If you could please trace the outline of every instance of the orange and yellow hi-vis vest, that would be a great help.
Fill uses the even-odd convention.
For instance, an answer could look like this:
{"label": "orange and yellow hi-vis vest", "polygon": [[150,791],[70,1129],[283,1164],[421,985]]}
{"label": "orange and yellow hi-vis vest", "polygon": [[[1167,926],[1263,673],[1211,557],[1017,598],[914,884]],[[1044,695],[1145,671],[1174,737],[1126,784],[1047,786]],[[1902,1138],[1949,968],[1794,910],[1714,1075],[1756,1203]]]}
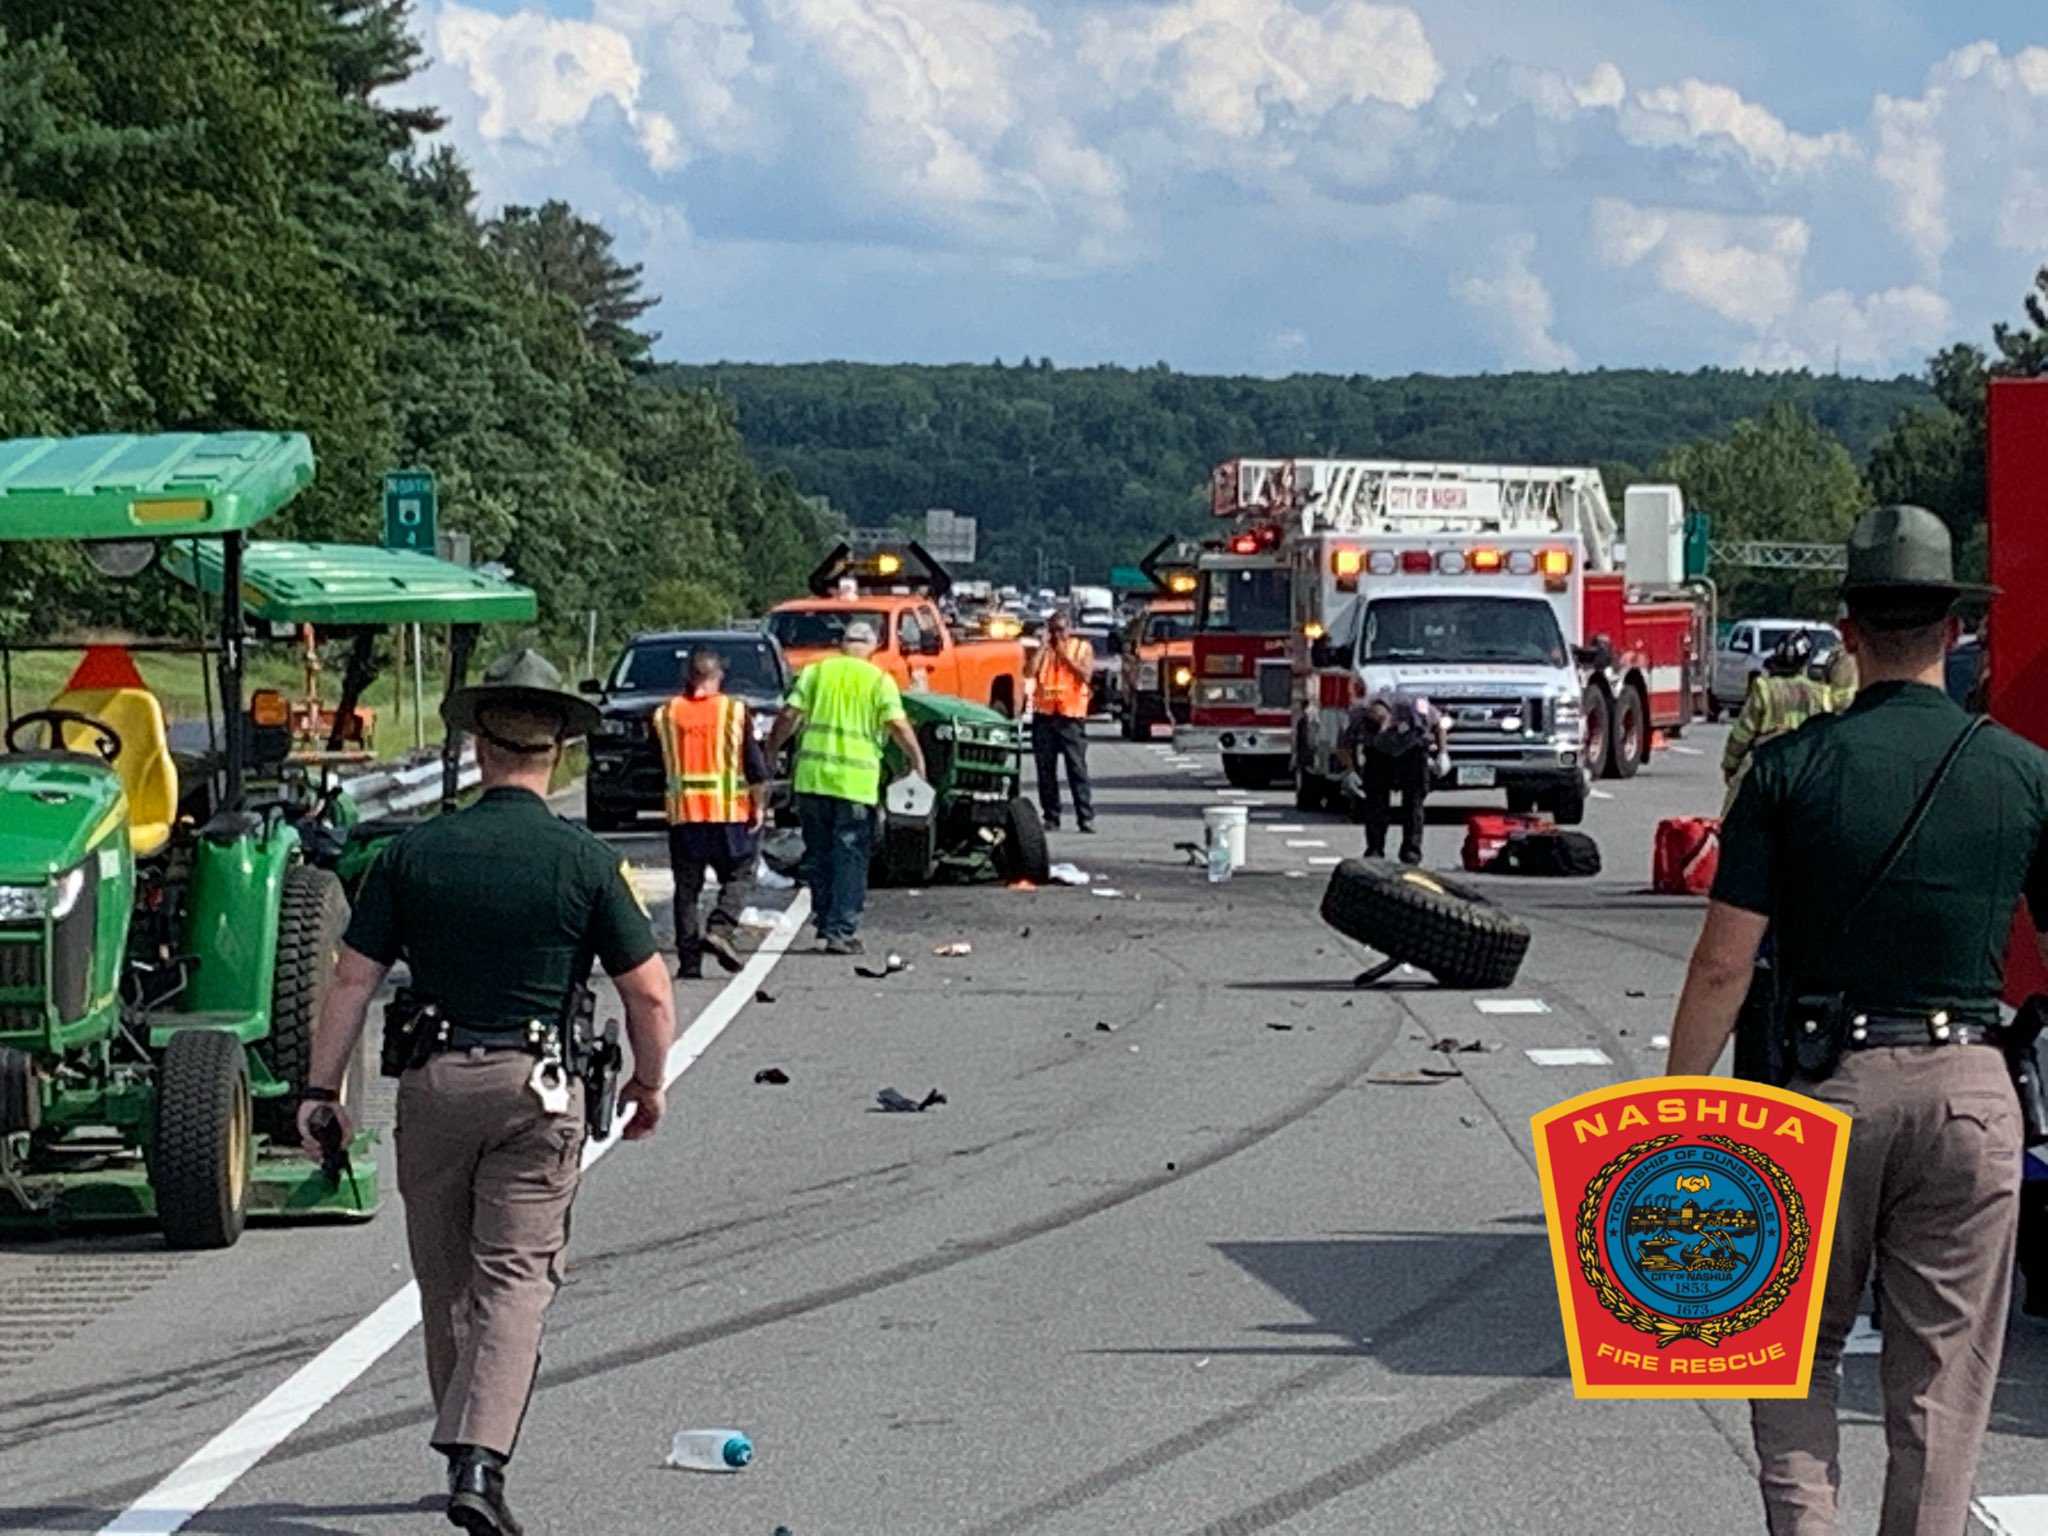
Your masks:
{"label": "orange and yellow hi-vis vest", "polygon": [[747,706],[737,699],[720,694],[678,696],[656,710],[651,723],[662,747],[666,774],[666,811],[671,824],[744,823],[753,816],[754,796],[745,778],[745,755],[749,726]]}
{"label": "orange and yellow hi-vis vest", "polygon": [[1031,675],[1035,685],[1035,709],[1037,713],[1070,718],[1085,718],[1089,712],[1094,658],[1093,648],[1084,640],[1070,635],[1063,648],[1055,648],[1048,638],[1035,657]]}

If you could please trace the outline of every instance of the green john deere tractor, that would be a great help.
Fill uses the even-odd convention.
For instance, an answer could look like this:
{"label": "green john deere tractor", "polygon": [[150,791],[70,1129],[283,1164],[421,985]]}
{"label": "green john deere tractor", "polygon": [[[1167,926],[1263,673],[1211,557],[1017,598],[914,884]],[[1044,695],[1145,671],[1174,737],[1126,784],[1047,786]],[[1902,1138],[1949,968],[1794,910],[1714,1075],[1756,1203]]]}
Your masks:
{"label": "green john deere tractor", "polygon": [[[950,696],[910,690],[903,695],[904,706],[922,747],[935,798],[929,815],[912,817],[884,811],[870,871],[877,883],[904,886],[926,884],[943,873],[951,878],[1025,880],[1042,885],[1050,878],[1046,833],[1035,804],[1020,793],[1021,761],[1027,750],[1018,722],[986,706]],[[886,754],[886,777],[893,778],[906,771],[908,765],[892,742]]]}
{"label": "green john deere tractor", "polygon": [[[251,1214],[370,1217],[379,1201],[370,1134],[358,1134],[347,1177],[330,1176],[301,1157],[293,1124],[316,1020],[348,909],[338,879],[308,862],[284,801],[258,789],[276,774],[290,738],[245,715],[243,664],[249,629],[244,562],[249,530],[289,503],[314,477],[314,456],[303,434],[246,433],[0,440],[0,540],[77,542],[96,571],[113,578],[143,577],[170,543],[199,542],[216,555],[222,573],[207,639],[91,646],[57,697],[23,709],[13,684],[16,654],[77,649],[76,644],[0,646],[7,722],[0,764],[0,1225],[155,1218],[172,1247],[227,1247]],[[174,750],[162,707],[134,664],[134,652],[201,654],[217,688],[218,717],[191,750]]]}

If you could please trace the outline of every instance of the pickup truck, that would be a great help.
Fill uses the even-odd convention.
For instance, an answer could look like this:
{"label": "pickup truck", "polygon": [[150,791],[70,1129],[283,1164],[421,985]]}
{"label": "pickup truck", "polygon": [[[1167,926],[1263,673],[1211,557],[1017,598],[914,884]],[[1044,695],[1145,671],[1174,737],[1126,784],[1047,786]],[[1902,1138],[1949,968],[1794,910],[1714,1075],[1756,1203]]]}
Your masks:
{"label": "pickup truck", "polygon": [[953,696],[986,705],[1007,716],[1016,716],[1023,696],[1024,647],[1017,638],[958,639],[929,595],[863,592],[851,597],[805,598],[779,604],[767,616],[764,629],[779,644],[793,671],[836,651],[847,625],[861,619],[873,626],[879,642],[871,660],[892,674],[903,689]]}
{"label": "pickup truck", "polygon": [[1714,653],[1708,696],[1708,714],[1710,721],[1741,708],[1752,678],[1764,670],[1766,661],[1782,640],[1803,629],[1819,644],[1823,641],[1839,645],[1839,636],[1833,625],[1792,618],[1762,618],[1739,621],[1731,626]]}
{"label": "pickup truck", "polygon": [[1123,644],[1120,725],[1125,739],[1149,739],[1157,727],[1188,723],[1192,685],[1194,606],[1191,600],[1155,602],[1130,623]]}

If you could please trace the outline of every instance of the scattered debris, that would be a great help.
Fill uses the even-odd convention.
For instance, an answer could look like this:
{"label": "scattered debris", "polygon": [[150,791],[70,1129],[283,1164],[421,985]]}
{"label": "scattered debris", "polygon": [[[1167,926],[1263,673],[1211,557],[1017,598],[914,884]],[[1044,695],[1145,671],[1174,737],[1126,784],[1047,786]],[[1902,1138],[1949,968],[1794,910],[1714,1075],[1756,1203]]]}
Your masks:
{"label": "scattered debris", "polygon": [[1206,1368],[1210,1363],[1210,1357],[1203,1357],[1194,1363],[1194,1368],[1198,1370]]}
{"label": "scattered debris", "polygon": [[1440,1079],[1458,1078],[1464,1076],[1462,1070],[1455,1067],[1426,1067],[1421,1068],[1421,1074],[1426,1077]]}
{"label": "scattered debris", "polygon": [[1107,1021],[1097,1021],[1094,1027],[1097,1032],[1108,1033],[1112,1033],[1116,1031],[1117,1026]]}
{"label": "scattered debris", "polygon": [[1460,1120],[1461,1124],[1468,1128],[1476,1128],[1482,1123],[1478,1117],[1469,1115],[1460,1115]]}
{"label": "scattered debris", "polygon": [[1120,890],[1113,888],[1094,888],[1091,894],[1105,898],[1119,898],[1123,894]]}
{"label": "scattered debris", "polygon": [[1670,1045],[1670,1036],[1661,1034],[1650,1037],[1650,1045],[1657,1049],[1668,1049]]}
{"label": "scattered debris", "polygon": [[778,1067],[768,1067],[756,1072],[753,1080],[756,1085],[774,1085],[779,1086],[788,1084],[791,1079],[785,1071]]}
{"label": "scattered debris", "polygon": [[1641,989],[1630,988],[1625,990],[1625,996],[1629,998],[1640,999],[1646,996],[1645,990]]}
{"label": "scattered debris", "polygon": [[1063,862],[1051,866],[1048,872],[1053,883],[1070,886],[1088,886],[1093,878],[1073,864]]}
{"label": "scattered debris", "polygon": [[1179,841],[1173,845],[1176,851],[1184,853],[1189,867],[1201,867],[1205,862],[1205,852],[1201,845],[1191,841]]}
{"label": "scattered debris", "polygon": [[1490,1053],[1500,1048],[1476,1038],[1461,1043],[1453,1037],[1444,1037],[1435,1041],[1431,1048],[1436,1052],[1447,1055],[1462,1053]]}
{"label": "scattered debris", "polygon": [[772,891],[784,891],[794,889],[796,884],[794,879],[764,864],[758,872],[756,883],[759,888]]}
{"label": "scattered debris", "polygon": [[764,987],[757,989],[754,999],[756,1003],[764,1005],[772,1005],[777,1001],[776,996]]}
{"label": "scattered debris", "polygon": [[1177,1172],[1177,1163],[1169,1160],[1166,1164],[1166,1170],[1169,1172]]}
{"label": "scattered debris", "polygon": [[855,966],[856,975],[869,979],[885,979],[891,975],[914,968],[902,959],[901,954],[893,953],[888,954],[882,968],[878,969],[866,966]]}
{"label": "scattered debris", "polygon": [[1439,1086],[1447,1079],[1427,1075],[1419,1072],[1383,1072],[1369,1075],[1366,1080],[1369,1084],[1396,1086]]}
{"label": "scattered debris", "polygon": [[1008,884],[1007,888],[1014,891],[1029,893],[1035,892],[1038,888],[1035,882],[1025,879],[1019,879]]}
{"label": "scattered debris", "polygon": [[878,1106],[881,1111],[895,1113],[918,1113],[948,1102],[946,1096],[934,1087],[921,1102],[912,1100],[891,1087],[884,1087],[876,1096]]}
{"label": "scattered debris", "polygon": [[1289,1023],[1274,1021],[1267,1021],[1264,1026],[1269,1031],[1288,1032],[1293,1030],[1295,1026]]}
{"label": "scattered debris", "polygon": [[1020,939],[1027,939],[1031,937],[1032,933],[1032,927],[1026,926],[1020,930],[1018,935]]}
{"label": "scattered debris", "polygon": [[935,956],[948,958],[968,956],[973,952],[971,943],[965,942],[954,942],[940,945],[934,948],[932,952]]}

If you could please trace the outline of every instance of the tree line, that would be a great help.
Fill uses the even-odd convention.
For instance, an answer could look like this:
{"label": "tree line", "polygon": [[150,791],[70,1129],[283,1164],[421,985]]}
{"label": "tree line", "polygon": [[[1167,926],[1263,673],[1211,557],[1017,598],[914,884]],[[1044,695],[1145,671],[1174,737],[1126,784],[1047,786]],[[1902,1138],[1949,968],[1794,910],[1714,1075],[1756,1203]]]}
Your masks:
{"label": "tree line", "polygon": [[[425,141],[443,125],[433,109],[391,107],[383,93],[414,75],[422,58],[405,0],[8,0],[0,27],[0,436],[252,428],[309,432],[321,465],[316,485],[265,530],[272,536],[373,542],[380,537],[379,484],[386,469],[424,465],[439,475],[445,526],[469,532],[477,560],[500,560],[540,592],[544,622],[566,634],[593,608],[613,634],[642,623],[705,622],[760,608],[798,584],[833,528],[788,474],[756,472],[727,401],[705,390],[648,389],[640,272],[613,257],[610,234],[562,202],[484,213],[463,160]],[[179,617],[161,581],[112,590],[64,546],[0,544],[0,632],[44,634],[98,624],[171,623]]]}

